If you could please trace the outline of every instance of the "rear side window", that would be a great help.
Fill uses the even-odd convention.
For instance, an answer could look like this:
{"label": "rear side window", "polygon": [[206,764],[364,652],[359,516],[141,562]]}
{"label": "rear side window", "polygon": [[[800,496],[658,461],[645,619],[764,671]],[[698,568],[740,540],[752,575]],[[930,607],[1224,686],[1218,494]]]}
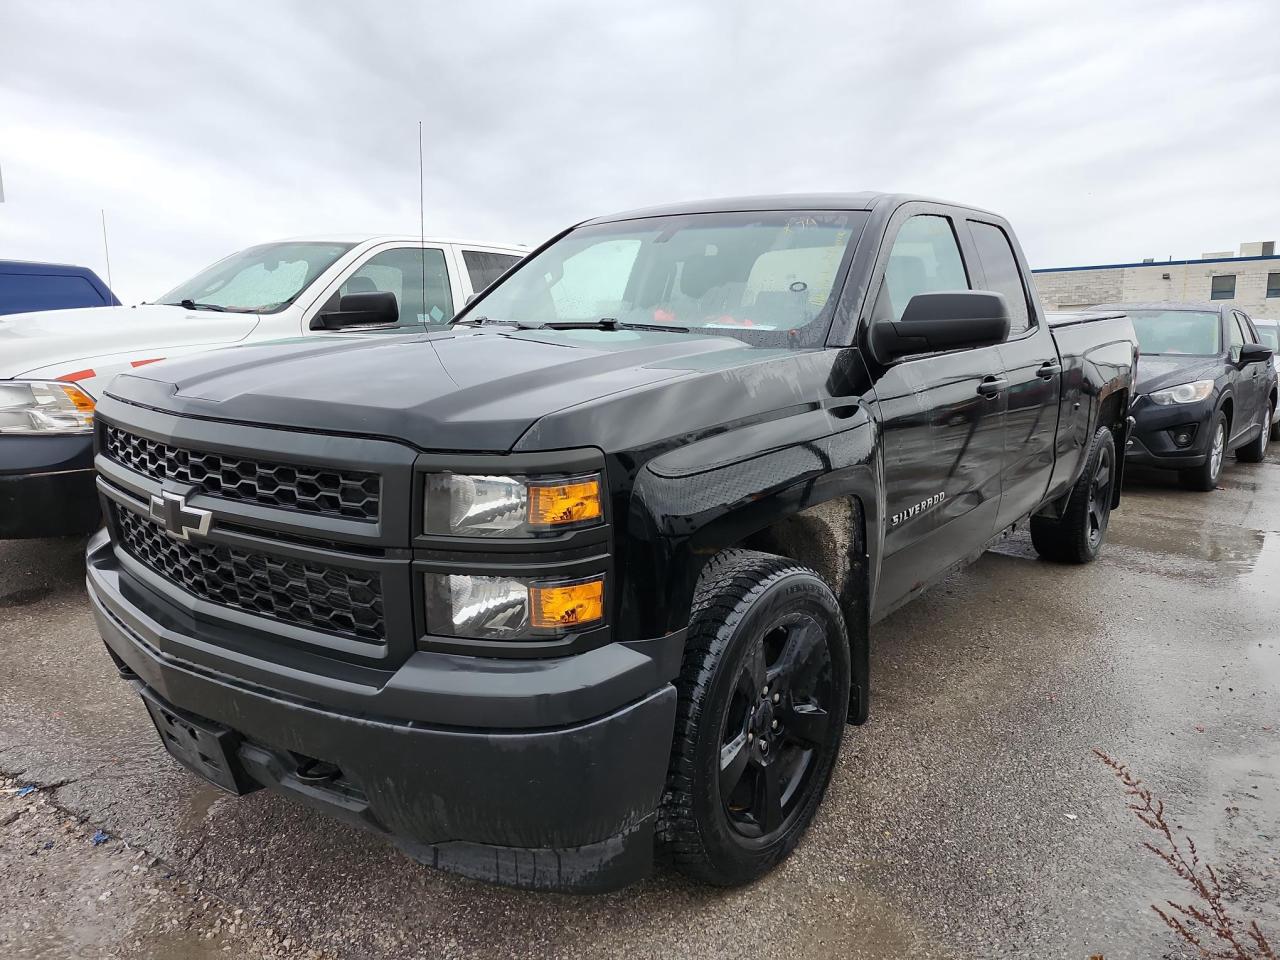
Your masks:
{"label": "rear side window", "polygon": [[965,290],[971,288],[950,219],[935,215],[917,215],[904,222],[893,244],[876,308],[878,315],[892,315],[894,320],[900,320],[910,299],[920,293]]}
{"label": "rear side window", "polygon": [[101,306],[106,304],[105,299],[87,279],[78,276],[42,274],[0,274],[0,314],[82,307]]}
{"label": "rear side window", "polygon": [[1010,314],[1010,337],[1015,337],[1025,332],[1031,325],[1031,315],[1022,276],[1008,238],[1004,230],[995,225],[976,221],[969,221],[976,250],[986,278],[985,289],[1003,294],[1008,302]]}
{"label": "rear side window", "polygon": [[518,256],[498,253],[470,250],[463,250],[462,254],[473,291],[478,293],[488,286],[519,260]]}

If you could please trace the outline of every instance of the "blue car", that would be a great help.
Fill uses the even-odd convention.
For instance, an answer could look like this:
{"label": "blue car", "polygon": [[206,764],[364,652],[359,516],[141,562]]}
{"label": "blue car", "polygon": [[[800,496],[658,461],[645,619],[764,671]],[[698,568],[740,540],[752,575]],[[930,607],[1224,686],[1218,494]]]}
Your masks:
{"label": "blue car", "polygon": [[0,315],[60,309],[103,306],[117,306],[121,303],[103,281],[91,269],[72,265],[6,260],[0,260]]}

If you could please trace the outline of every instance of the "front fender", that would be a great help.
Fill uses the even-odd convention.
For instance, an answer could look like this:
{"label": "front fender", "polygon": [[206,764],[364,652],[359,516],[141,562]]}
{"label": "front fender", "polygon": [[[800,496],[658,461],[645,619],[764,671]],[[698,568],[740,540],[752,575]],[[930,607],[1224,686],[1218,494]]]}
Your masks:
{"label": "front fender", "polygon": [[697,581],[708,559],[726,548],[745,545],[779,523],[825,503],[854,500],[862,530],[849,539],[865,559],[871,585],[879,568],[882,503],[878,450],[879,430],[866,404],[856,404],[841,417],[816,404],[780,418],[735,429],[665,453],[646,464],[637,474],[627,520],[626,593],[623,599],[623,619],[640,624],[650,637],[687,626]]}

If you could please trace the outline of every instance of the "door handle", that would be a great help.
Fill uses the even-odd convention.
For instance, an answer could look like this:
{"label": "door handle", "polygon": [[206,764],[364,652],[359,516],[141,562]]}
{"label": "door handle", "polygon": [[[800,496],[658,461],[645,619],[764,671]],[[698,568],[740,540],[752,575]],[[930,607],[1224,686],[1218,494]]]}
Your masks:
{"label": "door handle", "polygon": [[1006,379],[988,375],[982,380],[977,388],[977,392],[988,399],[993,399],[999,395],[1000,391],[1006,388],[1010,382]]}
{"label": "door handle", "polygon": [[1048,380],[1062,373],[1062,368],[1061,364],[1054,361],[1045,361],[1039,368],[1037,372],[1038,377],[1042,379]]}

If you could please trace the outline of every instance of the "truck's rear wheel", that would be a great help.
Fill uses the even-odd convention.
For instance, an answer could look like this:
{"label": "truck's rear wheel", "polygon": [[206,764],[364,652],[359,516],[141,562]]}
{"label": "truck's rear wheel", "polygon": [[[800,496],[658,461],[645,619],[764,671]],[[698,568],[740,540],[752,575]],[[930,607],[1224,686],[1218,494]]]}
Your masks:
{"label": "truck's rear wheel", "polygon": [[739,885],[763,875],[792,851],[812,819],[831,777],[847,713],[850,678],[848,638],[842,613],[831,589],[816,572],[781,557],[733,549],[710,560],[698,585],[679,684],[679,701],[672,757],[658,821],[659,855],[690,876],[716,885]]}
{"label": "truck's rear wheel", "polygon": [[1072,490],[1061,518],[1032,517],[1030,527],[1033,545],[1043,559],[1059,562],[1080,564],[1092,561],[1099,553],[1108,527],[1115,480],[1117,475],[1115,444],[1111,430],[1104,426],[1096,431],[1088,449],[1084,469]]}

